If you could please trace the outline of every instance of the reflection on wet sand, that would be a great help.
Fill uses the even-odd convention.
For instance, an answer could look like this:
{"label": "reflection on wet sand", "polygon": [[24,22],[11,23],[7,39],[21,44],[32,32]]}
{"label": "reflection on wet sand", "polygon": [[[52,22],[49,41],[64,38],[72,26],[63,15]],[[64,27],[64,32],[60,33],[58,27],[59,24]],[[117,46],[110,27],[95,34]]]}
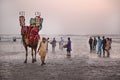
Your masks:
{"label": "reflection on wet sand", "polygon": [[75,37],[71,38],[72,42],[72,50],[71,57],[67,57],[66,54],[66,50],[64,49],[63,51],[59,50],[58,46],[57,44],[56,53],[52,53],[51,45],[49,43],[49,50],[47,54],[45,62],[46,62],[46,65],[42,66],[41,67],[41,63],[38,53],[37,56],[37,62],[35,63],[31,63],[31,54],[29,49],[28,59],[28,63],[26,64],[23,63],[25,58],[25,51],[23,46],[21,42],[0,42],[0,80],[119,80],[120,78],[120,43],[113,42],[112,44],[112,48],[110,57],[109,58],[105,57],[106,58],[101,57],[101,58],[97,56],[96,51],[92,53],[89,53],[89,46],[87,42],[88,37],[74,39],[74,38]]}

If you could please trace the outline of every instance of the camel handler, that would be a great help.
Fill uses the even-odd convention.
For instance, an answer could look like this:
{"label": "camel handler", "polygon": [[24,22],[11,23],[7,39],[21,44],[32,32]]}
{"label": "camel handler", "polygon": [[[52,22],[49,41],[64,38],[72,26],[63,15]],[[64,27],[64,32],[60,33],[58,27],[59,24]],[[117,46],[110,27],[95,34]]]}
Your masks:
{"label": "camel handler", "polygon": [[41,56],[41,60],[42,64],[40,65],[45,65],[46,63],[45,64],[45,59],[47,51],[47,43],[46,38],[43,37],[41,42],[40,43],[39,47],[38,48],[39,55]]}

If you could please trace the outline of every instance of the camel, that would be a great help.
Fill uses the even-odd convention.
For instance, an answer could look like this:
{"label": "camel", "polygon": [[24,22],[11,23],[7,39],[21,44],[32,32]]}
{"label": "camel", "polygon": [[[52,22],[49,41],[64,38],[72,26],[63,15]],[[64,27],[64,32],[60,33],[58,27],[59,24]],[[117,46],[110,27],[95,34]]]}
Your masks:
{"label": "camel", "polygon": [[22,16],[19,16],[19,18],[21,29],[21,33],[23,44],[24,47],[26,52],[25,59],[24,63],[27,63],[28,51],[28,47],[32,48],[31,49],[32,61],[32,63],[36,62],[36,58],[37,48],[38,42],[40,38],[38,33],[40,29],[41,26],[39,25],[43,24],[39,22],[43,22],[39,20],[43,19],[42,20],[44,19],[40,18],[40,16],[36,16],[34,19],[35,21],[34,25],[33,23],[30,23],[30,26],[25,26],[25,18],[22,14]]}

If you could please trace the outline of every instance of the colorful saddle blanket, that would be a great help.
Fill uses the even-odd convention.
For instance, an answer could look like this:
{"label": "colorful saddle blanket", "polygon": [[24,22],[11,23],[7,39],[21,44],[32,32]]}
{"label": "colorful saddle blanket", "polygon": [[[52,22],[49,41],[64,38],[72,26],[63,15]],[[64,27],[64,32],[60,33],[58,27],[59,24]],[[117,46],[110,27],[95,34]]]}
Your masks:
{"label": "colorful saddle blanket", "polygon": [[29,26],[23,26],[21,30],[21,35],[24,35],[24,39],[26,43],[26,44],[30,44],[34,42],[35,40],[39,40],[40,38],[39,33],[38,35],[39,29],[36,25],[35,27]]}

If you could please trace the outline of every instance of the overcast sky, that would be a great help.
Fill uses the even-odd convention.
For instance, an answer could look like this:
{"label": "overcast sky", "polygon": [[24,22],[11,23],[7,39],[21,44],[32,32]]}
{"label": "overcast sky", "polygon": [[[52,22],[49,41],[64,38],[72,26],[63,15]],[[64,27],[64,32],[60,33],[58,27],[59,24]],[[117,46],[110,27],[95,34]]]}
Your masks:
{"label": "overcast sky", "polygon": [[82,34],[80,35],[89,34],[120,34],[120,0],[0,0],[0,34],[20,34],[21,26],[20,28],[19,21],[19,11],[25,11],[26,13],[25,17],[26,19],[26,25],[29,25],[29,22],[30,18],[35,17],[35,12],[37,11],[41,12],[41,17],[43,17],[44,18],[43,27],[41,31],[40,30],[40,34]]}

